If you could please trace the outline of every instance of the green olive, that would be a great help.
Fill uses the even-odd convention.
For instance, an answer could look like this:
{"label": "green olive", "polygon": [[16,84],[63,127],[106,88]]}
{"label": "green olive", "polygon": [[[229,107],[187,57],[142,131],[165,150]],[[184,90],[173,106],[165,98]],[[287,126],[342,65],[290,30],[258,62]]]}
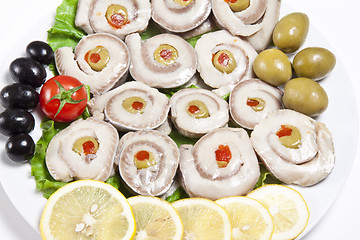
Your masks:
{"label": "green olive", "polygon": [[284,84],[291,79],[292,75],[292,70],[291,63],[288,58],[286,54],[281,51],[277,49],[268,49],[258,54],[254,61],[253,65],[253,69],[258,78],[274,86],[280,86]]}
{"label": "green olive", "polygon": [[187,105],[187,113],[191,116],[197,119],[202,118],[206,118],[210,116],[209,111],[205,103],[199,100],[192,100],[194,101],[190,101]]}
{"label": "green olive", "polygon": [[137,169],[141,169],[156,165],[156,163],[154,155],[150,152],[145,150],[140,150],[142,151],[138,151],[134,156],[134,162]]}
{"label": "green olive", "polygon": [[293,67],[297,76],[302,77],[310,78],[314,80],[320,80],[326,76],[332,71],[335,66],[336,62],[336,58],[334,54],[328,50],[324,48],[316,47],[310,47],[302,50],[296,54],[293,60]]}
{"label": "green olive", "polygon": [[289,81],[284,87],[283,103],[286,108],[294,110],[312,117],[316,116],[325,111],[328,105],[328,97],[326,92],[319,83],[311,79],[307,78],[296,78]]}
{"label": "green olive", "polygon": [[212,61],[214,67],[221,72],[225,73],[224,72],[229,74],[230,73],[237,67],[237,64],[234,56],[230,51],[226,50],[220,50],[214,54]]}
{"label": "green olive", "polygon": [[161,44],[154,52],[154,59],[158,62],[167,66],[170,65],[174,63],[178,57],[178,52],[176,48],[170,45],[166,44]]}
{"label": "green olive", "polygon": [[266,104],[264,100],[260,98],[256,97],[252,97],[254,98],[248,98],[247,101],[247,106],[251,107],[254,111],[259,112],[257,111],[261,111],[265,108]]}
{"label": "green olive", "polygon": [[137,114],[137,113],[141,114],[143,113],[146,106],[146,102],[143,98],[134,96],[133,97],[129,97],[123,100],[122,107],[128,112],[133,114]]}
{"label": "green olive", "polygon": [[285,16],[277,23],[274,29],[273,34],[273,41],[275,46],[283,51],[283,52],[288,53],[294,52],[299,49],[301,45],[305,42],[309,29],[309,19],[307,15],[303,13],[296,12]]}
{"label": "green olive", "polygon": [[89,51],[85,54],[85,60],[94,71],[102,71],[107,65],[110,59],[110,56],[108,50],[102,46],[98,46]]}
{"label": "green olive", "polygon": [[225,0],[228,4],[230,6],[231,10],[235,12],[239,12],[244,10],[248,8],[250,5],[250,0]]}
{"label": "green olive", "polygon": [[118,29],[122,28],[122,27],[128,23],[129,23],[127,10],[124,6],[117,4],[111,4],[107,9],[106,14],[106,18],[109,24],[115,28]]}
{"label": "green olive", "polygon": [[82,137],[76,140],[73,146],[72,150],[80,155],[83,154],[87,155],[90,154],[96,154],[97,151],[99,147],[99,142],[98,144],[97,140],[90,136],[84,136],[86,137]]}
{"label": "green olive", "polygon": [[298,128],[294,126],[290,125],[281,125],[281,128],[277,131],[276,135],[279,137],[279,141],[281,142],[283,146],[288,147],[286,148],[298,149],[301,143],[301,134]]}

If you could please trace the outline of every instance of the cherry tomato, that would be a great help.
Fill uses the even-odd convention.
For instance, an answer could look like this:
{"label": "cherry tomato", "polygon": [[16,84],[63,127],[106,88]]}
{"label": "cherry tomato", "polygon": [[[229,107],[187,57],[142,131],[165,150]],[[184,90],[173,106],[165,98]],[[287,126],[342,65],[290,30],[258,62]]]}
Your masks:
{"label": "cherry tomato", "polygon": [[69,122],[74,120],[78,118],[82,114],[86,107],[88,98],[86,90],[84,86],[80,81],[75,78],[68,76],[63,75],[59,75],[47,80],[41,89],[40,94],[40,99],[39,101],[41,109],[47,117],[55,121],[60,122]]}

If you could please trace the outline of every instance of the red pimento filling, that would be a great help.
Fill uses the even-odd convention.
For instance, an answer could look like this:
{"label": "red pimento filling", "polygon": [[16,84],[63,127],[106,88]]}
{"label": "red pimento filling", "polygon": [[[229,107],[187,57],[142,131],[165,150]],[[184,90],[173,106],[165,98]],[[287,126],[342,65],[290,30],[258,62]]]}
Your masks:
{"label": "red pimento filling", "polygon": [[[88,51],[85,55],[84,58],[87,63],[89,63],[90,60],[92,63],[96,63],[95,64],[101,60],[101,57],[99,53],[91,53],[91,55],[90,52],[92,51]],[[88,55],[90,54],[90,56]]]}
{"label": "red pimento filling", "polygon": [[172,56],[172,52],[168,49],[164,49],[160,51],[160,57],[164,59],[165,60],[167,60],[171,58]]}
{"label": "red pimento filling", "polygon": [[216,161],[217,161],[220,168],[226,167],[229,163],[232,157],[231,151],[228,145],[219,145],[217,150],[215,152],[216,157]]}
{"label": "red pimento filling", "polygon": [[201,110],[196,106],[194,105],[190,105],[188,109],[189,112],[193,114],[195,114],[199,112]]}
{"label": "red pimento filling", "polygon": [[224,53],[221,53],[218,58],[218,60],[219,64],[220,64],[225,67],[228,66],[228,65],[230,61],[230,56],[229,58],[228,54]]}
{"label": "red pimento filling", "polygon": [[130,22],[128,21],[126,21],[126,16],[120,13],[114,13],[112,16],[111,14],[110,21],[111,19],[110,24],[114,27],[119,29],[121,28],[126,24]]}
{"label": "red pimento filling", "polygon": [[255,106],[259,105],[259,101],[252,99],[247,99],[247,105],[251,107],[257,107]]}
{"label": "red pimento filling", "polygon": [[236,3],[238,1],[236,0],[225,0],[225,2],[230,3]]}
{"label": "red pimento filling", "polygon": [[137,160],[142,161],[148,160],[150,157],[150,155],[148,151],[143,150],[138,152],[137,152],[135,156]]}
{"label": "red pimento filling", "polygon": [[82,146],[83,150],[85,155],[91,154],[95,154],[96,153],[96,149],[95,144],[91,141],[87,141],[83,143]]}
{"label": "red pimento filling", "polygon": [[281,128],[276,134],[279,138],[287,136],[291,136],[292,132],[292,129],[284,125],[281,125]]}
{"label": "red pimento filling", "polygon": [[96,53],[92,53],[90,56],[90,58],[89,58],[91,62],[96,63],[100,61],[101,59],[101,58],[100,54]]}
{"label": "red pimento filling", "polygon": [[141,110],[143,108],[144,104],[143,103],[138,101],[134,101],[131,106],[132,106],[133,109],[137,110]]}

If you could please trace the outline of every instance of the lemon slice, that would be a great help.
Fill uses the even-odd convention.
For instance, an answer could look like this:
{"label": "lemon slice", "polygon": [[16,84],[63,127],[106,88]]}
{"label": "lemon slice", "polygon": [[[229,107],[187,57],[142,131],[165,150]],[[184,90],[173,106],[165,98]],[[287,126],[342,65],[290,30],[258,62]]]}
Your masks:
{"label": "lemon slice", "polygon": [[289,239],[293,239],[300,235],[302,231],[306,228],[308,221],[310,215],[308,207],[304,199],[300,193],[293,189],[289,187],[282,185],[278,185],[275,184],[271,185],[265,185],[249,193],[249,194],[246,196],[257,200],[264,204],[269,210],[274,220],[275,227],[272,239],[276,240]]}
{"label": "lemon slice", "polygon": [[153,240],[157,239],[172,240],[178,240],[182,239],[183,233],[183,225],[179,215],[173,206],[168,202],[162,199],[156,197],[146,196],[142,196],[137,196],[128,198],[128,202],[129,202],[132,208],[135,217],[136,223],[136,234],[134,239],[142,239]]}
{"label": "lemon slice", "polygon": [[178,212],[180,216],[184,226],[184,234],[183,239],[200,240],[230,240],[232,235],[231,231],[232,227],[228,214],[226,212],[221,206],[210,200],[201,198],[188,198],[186,199],[179,200],[172,203],[175,208]]}
{"label": "lemon slice", "polygon": [[42,239],[65,239],[69,240],[82,239],[99,239],[103,240],[114,239],[132,239],[135,233],[135,219],[130,205],[124,196],[115,188],[109,184],[100,181],[88,180],[80,180],[68,184],[62,187],[53,194],[48,200],[42,214],[40,224],[40,231]]}
{"label": "lemon slice", "polygon": [[262,204],[258,201],[247,197],[233,196],[235,197],[228,197],[217,200],[216,203],[223,207],[229,215],[231,221],[232,227],[232,240],[248,240],[252,239],[265,240],[269,240],[271,239],[274,228],[273,220],[268,209]]}

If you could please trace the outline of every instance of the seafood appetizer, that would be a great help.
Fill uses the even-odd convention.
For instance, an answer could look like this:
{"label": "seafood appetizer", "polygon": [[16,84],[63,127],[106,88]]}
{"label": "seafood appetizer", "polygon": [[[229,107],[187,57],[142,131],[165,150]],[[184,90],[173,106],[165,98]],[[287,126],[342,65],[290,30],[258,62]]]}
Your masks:
{"label": "seafood appetizer", "polygon": [[211,11],[211,5],[210,0],[151,0],[152,10],[152,19],[158,24],[162,27],[169,31],[174,32],[185,32],[193,29],[197,27],[207,19]]}
{"label": "seafood appetizer", "polygon": [[217,128],[223,127],[229,121],[229,114],[228,103],[222,98],[216,94],[208,90],[193,88],[188,88],[177,91],[171,98],[171,117],[174,124],[178,131],[182,134],[189,137],[200,137],[209,132]]}
{"label": "seafood appetizer", "polygon": [[196,53],[191,45],[179,36],[172,34],[163,34],[157,35],[142,42],[140,35],[136,33],[127,36],[125,40],[130,52],[131,57],[130,74],[136,80],[144,83],[152,87],[165,88],[171,88],[180,86],[189,81],[196,71],[197,62]]}
{"label": "seafood appetizer", "polygon": [[118,162],[120,175],[129,188],[134,192],[138,194],[156,196],[164,194],[170,187],[172,183],[178,167],[180,154],[176,143],[168,136],[158,131],[150,130],[145,131],[129,132],[122,137],[119,144],[119,156],[117,160]]}
{"label": "seafood appetizer", "polygon": [[243,80],[253,77],[252,66],[253,62],[257,55],[257,53],[253,47],[247,42],[238,37],[231,35],[227,30],[221,30],[204,34],[196,43],[195,50],[198,56],[198,65],[197,69],[205,83],[213,88],[220,88],[224,89],[220,95],[224,95],[229,92],[238,83]]}
{"label": "seafood appetizer", "polygon": [[244,1],[236,0],[234,1],[212,0],[212,9],[217,22],[225,29],[226,29],[234,35],[239,36],[248,37],[247,39],[250,43],[257,51],[261,51],[267,47],[271,40],[273,28],[274,28],[279,18],[281,0],[256,0]]}
{"label": "seafood appetizer", "polygon": [[170,102],[166,95],[161,93],[156,89],[148,86],[140,82],[135,81],[127,82],[120,86],[100,96],[97,96],[91,99],[88,104],[90,111],[95,118],[108,121],[120,131],[133,130],[147,130],[156,128],[166,122],[170,108]]}
{"label": "seafood appetizer", "polygon": [[111,124],[90,117],[85,120],[80,119],[74,122],[62,131],[55,135],[50,142],[46,152],[46,165],[52,177],[56,180],[64,182],[81,179],[91,179],[95,180],[106,181],[114,172],[113,168],[117,149],[119,141],[119,136],[117,131]]}
{"label": "seafood appetizer", "polygon": [[283,94],[281,90],[266,83],[258,79],[251,79],[240,82],[236,87],[232,91],[229,98],[229,103],[230,113],[233,120],[238,124],[243,127],[248,129],[252,129],[263,119],[271,112],[282,108],[282,98]]}
{"label": "seafood appetizer", "polygon": [[127,35],[131,33],[144,31],[148,25],[151,15],[151,5],[149,0],[79,0],[76,13],[75,24],[78,27],[82,29],[88,34],[99,33],[109,33],[123,39]]}
{"label": "seafood appetizer", "polygon": [[244,195],[253,189],[260,175],[260,171],[258,161],[246,131],[240,128],[220,128],[209,133],[204,136],[194,145],[185,144],[180,146],[180,169],[183,187],[190,197],[205,197],[213,200],[229,196]]}
{"label": "seafood appetizer", "polygon": [[99,95],[117,86],[125,81],[130,62],[130,57],[127,47],[123,41],[112,35],[103,33],[88,35],[82,38],[75,48],[74,53],[72,47],[61,47],[55,51],[55,60],[57,69],[60,74],[74,77],[84,84],[90,86],[90,92],[95,95]]}
{"label": "seafood appetizer", "polygon": [[328,176],[334,167],[335,161],[334,148],[331,134],[325,125],[305,115],[292,110],[284,110],[273,111],[267,118],[256,125],[251,135],[251,141],[256,152],[269,170],[278,179],[287,184],[296,184],[302,186],[310,186],[319,182]]}

